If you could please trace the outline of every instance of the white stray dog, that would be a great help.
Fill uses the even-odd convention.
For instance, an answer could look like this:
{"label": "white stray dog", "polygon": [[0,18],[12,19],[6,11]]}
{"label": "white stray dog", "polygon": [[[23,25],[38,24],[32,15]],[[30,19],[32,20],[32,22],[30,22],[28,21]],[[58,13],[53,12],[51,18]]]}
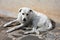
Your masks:
{"label": "white stray dog", "polygon": [[52,24],[49,18],[45,15],[41,13],[35,11],[29,8],[25,7],[21,8],[19,10],[18,18],[17,19],[12,21],[5,24],[4,27],[5,27],[11,24],[12,23],[17,21],[21,23],[21,24],[12,28],[6,31],[9,32],[10,32],[19,28],[30,24],[31,21],[32,25],[31,23],[32,30],[24,33],[26,33],[26,34],[35,32],[35,33],[39,35],[39,32],[43,31],[47,31],[51,29],[52,28]]}

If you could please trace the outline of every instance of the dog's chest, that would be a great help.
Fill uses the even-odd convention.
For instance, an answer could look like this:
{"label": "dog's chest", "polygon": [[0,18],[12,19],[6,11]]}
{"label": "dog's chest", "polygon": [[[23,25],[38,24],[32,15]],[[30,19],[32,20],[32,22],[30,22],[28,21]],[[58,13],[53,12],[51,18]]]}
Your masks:
{"label": "dog's chest", "polygon": [[26,23],[26,27],[32,27],[33,24],[32,21],[28,21],[30,22]]}

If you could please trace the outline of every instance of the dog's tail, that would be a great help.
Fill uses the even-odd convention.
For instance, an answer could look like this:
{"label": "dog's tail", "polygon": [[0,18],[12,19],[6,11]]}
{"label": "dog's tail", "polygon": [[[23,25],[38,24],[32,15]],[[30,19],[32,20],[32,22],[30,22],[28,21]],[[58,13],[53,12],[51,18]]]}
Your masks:
{"label": "dog's tail", "polygon": [[48,25],[49,25],[48,29],[51,30],[53,30],[55,27],[56,24],[51,18],[50,21]]}

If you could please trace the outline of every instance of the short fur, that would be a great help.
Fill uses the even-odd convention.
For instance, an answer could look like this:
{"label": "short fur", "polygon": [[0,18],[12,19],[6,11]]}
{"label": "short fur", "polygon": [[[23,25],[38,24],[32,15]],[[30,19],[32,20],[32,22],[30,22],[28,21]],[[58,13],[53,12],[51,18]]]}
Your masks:
{"label": "short fur", "polygon": [[11,24],[12,23],[17,21],[21,23],[21,24],[12,28],[6,31],[9,32],[10,32],[19,28],[30,24],[31,23],[33,24],[29,25],[33,28],[31,29],[33,30],[25,32],[25,34],[32,33],[34,32],[39,35],[39,32],[51,30],[49,29],[52,29],[52,24],[50,20],[50,18],[49,18],[45,15],[42,13],[37,12],[29,8],[25,7],[19,9],[19,13],[17,19],[12,21],[5,24],[4,27],[5,27]]}

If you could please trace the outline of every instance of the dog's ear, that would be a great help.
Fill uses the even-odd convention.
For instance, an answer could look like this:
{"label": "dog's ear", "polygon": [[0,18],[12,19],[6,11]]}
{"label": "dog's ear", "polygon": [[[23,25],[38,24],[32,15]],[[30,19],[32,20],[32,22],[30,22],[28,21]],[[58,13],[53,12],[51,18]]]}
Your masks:
{"label": "dog's ear", "polygon": [[32,10],[28,10],[31,12],[32,12]]}
{"label": "dog's ear", "polygon": [[18,11],[21,12],[23,10],[21,9]]}

